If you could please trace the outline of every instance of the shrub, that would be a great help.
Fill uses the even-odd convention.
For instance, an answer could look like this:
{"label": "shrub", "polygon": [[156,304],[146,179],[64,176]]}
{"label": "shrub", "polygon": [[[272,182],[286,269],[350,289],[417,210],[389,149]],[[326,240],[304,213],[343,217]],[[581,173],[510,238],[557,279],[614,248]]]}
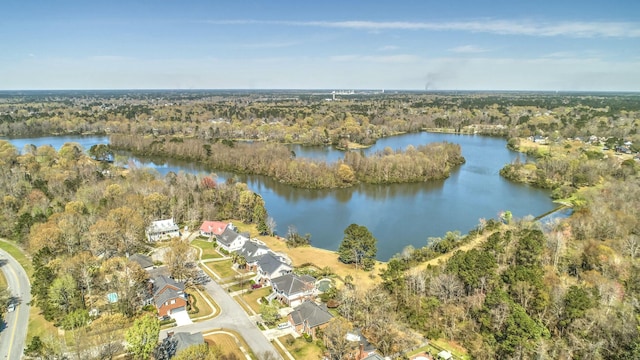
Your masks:
{"label": "shrub", "polygon": [[169,325],[167,324],[172,324],[176,323],[176,320],[172,318],[168,318],[170,319],[162,320],[159,322],[160,326]]}

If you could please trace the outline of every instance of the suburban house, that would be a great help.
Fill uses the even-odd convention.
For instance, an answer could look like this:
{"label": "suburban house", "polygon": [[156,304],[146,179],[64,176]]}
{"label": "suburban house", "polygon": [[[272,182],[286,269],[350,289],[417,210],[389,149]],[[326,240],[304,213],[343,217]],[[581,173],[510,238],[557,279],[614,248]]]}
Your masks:
{"label": "suburban house", "polygon": [[168,240],[174,237],[180,237],[179,226],[175,223],[173,218],[169,219],[153,221],[150,225],[146,230],[146,234],[148,241],[153,242],[161,240]]}
{"label": "suburban house", "polygon": [[268,285],[271,281],[271,279],[290,273],[293,269],[286,261],[283,257],[277,255],[271,251],[258,258],[256,265],[256,273],[257,271],[256,281],[264,285]]}
{"label": "suburban house", "polygon": [[356,329],[347,333],[346,337],[347,341],[359,343],[357,347],[354,354],[352,354],[351,358],[358,360],[368,359],[370,355],[376,354],[376,349],[374,345],[369,342],[359,329]]}
{"label": "suburban house", "polygon": [[136,253],[128,257],[128,260],[137,263],[144,270],[150,270],[154,268],[155,266],[151,257],[143,254]]}
{"label": "suburban house", "polygon": [[155,304],[159,318],[180,311],[186,311],[187,300],[186,295],[184,292],[185,287],[184,284],[164,275],[155,276],[151,281],[151,289],[153,296],[153,304]]}
{"label": "suburban house", "polygon": [[215,237],[220,236],[228,228],[234,229],[232,223],[226,223],[219,221],[204,221],[200,228],[200,236],[209,237]]}
{"label": "suburban house", "polygon": [[326,306],[321,306],[312,301],[307,300],[293,309],[295,310],[288,315],[288,319],[298,334],[308,334],[314,337],[317,329],[325,327],[332,318],[333,317],[327,310]]}
{"label": "suburban house", "polygon": [[274,294],[273,298],[277,299],[284,304],[294,307],[300,304],[307,299],[313,299],[316,294],[315,283],[316,279],[308,275],[299,275],[291,273],[270,279]]}
{"label": "suburban house", "polygon": [[257,260],[263,255],[271,251],[263,242],[253,239],[244,243],[241,249],[236,252],[246,260],[247,267],[251,270],[255,270],[257,265]]}
{"label": "suburban house", "polygon": [[249,234],[239,234],[234,230],[228,227],[220,235],[216,236],[217,242],[221,249],[223,249],[229,252],[237,251],[241,249],[249,239]]}
{"label": "suburban house", "polygon": [[183,350],[191,346],[205,344],[204,338],[201,332],[192,333],[180,332],[172,335],[171,334],[171,338],[175,341],[175,355],[179,354]]}

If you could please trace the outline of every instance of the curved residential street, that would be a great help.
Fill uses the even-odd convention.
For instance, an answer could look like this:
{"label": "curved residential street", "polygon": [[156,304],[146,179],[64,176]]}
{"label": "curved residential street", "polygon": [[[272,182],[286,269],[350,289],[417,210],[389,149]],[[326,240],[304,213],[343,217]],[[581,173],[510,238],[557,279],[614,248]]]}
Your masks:
{"label": "curved residential street", "polygon": [[2,270],[7,281],[9,289],[13,298],[13,302],[16,306],[14,311],[5,313],[4,324],[1,325],[0,338],[0,359],[21,359],[25,345],[29,313],[29,304],[31,300],[29,279],[26,273],[18,261],[6,252],[0,249],[0,270]]}
{"label": "curved residential street", "polygon": [[208,320],[187,325],[172,328],[161,331],[160,338],[165,338],[168,331],[179,332],[201,332],[205,333],[211,330],[218,329],[229,329],[235,331],[241,335],[256,356],[260,358],[266,352],[271,353],[275,359],[283,359],[267,338],[250,319],[241,306],[230,296],[226,290],[216,282],[212,280],[205,285],[204,289],[218,305],[222,311],[215,318]]}

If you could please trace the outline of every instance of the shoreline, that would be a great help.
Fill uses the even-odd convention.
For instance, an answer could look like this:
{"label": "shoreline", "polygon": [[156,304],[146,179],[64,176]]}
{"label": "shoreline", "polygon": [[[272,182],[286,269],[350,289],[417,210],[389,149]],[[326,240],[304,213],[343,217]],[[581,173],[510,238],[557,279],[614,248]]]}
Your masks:
{"label": "shoreline", "polygon": [[230,221],[238,228],[240,232],[249,232],[250,237],[264,242],[271,250],[285,254],[291,260],[294,267],[304,267],[304,265],[309,265],[321,269],[327,267],[331,268],[333,273],[343,282],[346,275],[350,275],[354,278],[354,283],[366,289],[370,289],[379,283],[380,279],[379,274],[387,265],[386,261],[376,260],[374,268],[370,271],[366,271],[359,269],[357,271],[353,265],[340,262],[336,251],[320,248],[312,245],[292,248],[287,247],[285,238],[258,234],[255,224],[246,224],[236,220],[225,220],[225,222]]}

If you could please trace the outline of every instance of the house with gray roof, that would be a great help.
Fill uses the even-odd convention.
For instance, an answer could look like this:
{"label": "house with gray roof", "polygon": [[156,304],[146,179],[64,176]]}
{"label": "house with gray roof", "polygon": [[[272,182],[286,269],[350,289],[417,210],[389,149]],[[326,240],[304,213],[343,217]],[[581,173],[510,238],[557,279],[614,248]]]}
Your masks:
{"label": "house with gray roof", "polygon": [[294,307],[302,303],[306,299],[312,299],[316,297],[315,278],[308,275],[298,275],[293,273],[289,273],[284,275],[270,279],[274,294],[273,298],[277,299],[286,305]]}
{"label": "house with gray roof", "polygon": [[254,267],[261,256],[271,251],[264,243],[258,240],[252,239],[244,243],[241,249],[236,252],[246,260],[247,264],[250,268]]}
{"label": "house with gray roof", "polygon": [[216,240],[221,249],[223,249],[228,252],[232,252],[240,250],[245,244],[249,239],[249,233],[244,233],[240,234],[238,233],[230,227],[227,227],[220,235],[216,235]]}
{"label": "house with gray roof", "polygon": [[158,316],[161,317],[176,312],[186,310],[187,302],[186,294],[184,292],[185,288],[184,284],[164,275],[158,275],[151,280],[151,290],[153,294],[153,302],[158,312]]}
{"label": "house with gray roof", "polygon": [[290,273],[292,270],[292,266],[288,264],[284,258],[272,252],[267,252],[258,259],[256,263],[256,273],[257,271],[256,281],[264,285],[268,285],[271,281],[271,279]]}
{"label": "house with gray roof", "polygon": [[288,320],[293,326],[296,332],[301,335],[304,333],[315,336],[317,329],[325,327],[333,317],[328,311],[325,305],[321,306],[314,302],[309,300],[307,300],[293,309],[295,310],[288,315]]}
{"label": "house with gray roof", "polygon": [[128,260],[137,263],[144,270],[150,270],[154,268],[155,266],[151,257],[143,254],[136,253],[128,257]]}
{"label": "house with gray roof", "polygon": [[205,344],[204,338],[201,332],[193,333],[180,332],[172,335],[172,339],[176,342],[175,349],[175,355],[179,354],[183,350],[192,346],[197,345]]}

